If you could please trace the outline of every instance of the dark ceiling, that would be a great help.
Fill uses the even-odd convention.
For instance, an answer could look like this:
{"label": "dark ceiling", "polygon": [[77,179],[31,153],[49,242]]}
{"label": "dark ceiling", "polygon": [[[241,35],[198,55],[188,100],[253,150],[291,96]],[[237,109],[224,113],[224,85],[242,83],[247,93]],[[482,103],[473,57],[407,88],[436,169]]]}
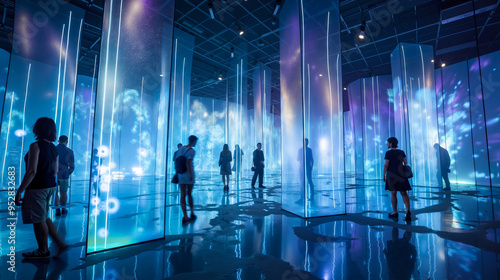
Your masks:
{"label": "dark ceiling", "polygon": [[[399,42],[428,44],[434,46],[436,60],[442,59],[449,65],[478,55],[478,47],[480,55],[500,49],[500,14],[498,10],[500,0],[477,0],[473,3],[469,0],[356,0],[340,0],[341,19],[340,23],[343,64],[343,82],[344,86],[358,78],[390,74],[390,54]],[[219,82],[215,79],[221,70],[225,74],[230,65],[230,48],[244,42],[248,44],[248,67],[250,72],[258,61],[267,65],[273,70],[272,89],[272,102],[279,108],[280,97],[279,72],[279,20],[271,17],[277,0],[212,0],[216,19],[210,19],[207,0],[176,0],[175,26],[195,37],[195,43],[192,76],[192,95],[225,99],[226,87],[225,81]],[[90,75],[93,69],[95,56],[99,54],[103,6],[105,0],[93,0],[89,6],[89,0],[70,0],[68,1],[87,10],[82,38],[81,55],[79,69],[80,74]],[[3,9],[4,19],[0,28],[0,48],[10,49],[14,18],[14,0],[0,0],[0,9]],[[361,40],[357,37],[362,21],[366,22],[366,39]],[[245,32],[242,36],[238,36],[237,29],[238,24]],[[251,75],[249,75],[249,94],[252,90]]]}

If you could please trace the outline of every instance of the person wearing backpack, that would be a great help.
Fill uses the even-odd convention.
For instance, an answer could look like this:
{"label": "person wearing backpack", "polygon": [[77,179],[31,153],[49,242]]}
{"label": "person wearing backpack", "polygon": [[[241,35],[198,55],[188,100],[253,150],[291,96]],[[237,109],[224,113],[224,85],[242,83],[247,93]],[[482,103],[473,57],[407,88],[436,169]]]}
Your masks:
{"label": "person wearing backpack", "polygon": [[[192,192],[193,186],[195,182],[195,175],[193,163],[193,160],[195,156],[195,150],[192,148],[196,145],[198,138],[192,134],[189,139],[189,144],[185,146],[179,148],[175,156],[175,168],[178,178],[178,183],[180,188],[181,196],[181,202],[180,202],[183,215],[182,223],[185,224],[195,220],[196,216],[193,209],[194,205],[193,201]],[[188,202],[191,210],[191,214],[188,218],[187,211],[186,200],[186,196],[188,197]]]}

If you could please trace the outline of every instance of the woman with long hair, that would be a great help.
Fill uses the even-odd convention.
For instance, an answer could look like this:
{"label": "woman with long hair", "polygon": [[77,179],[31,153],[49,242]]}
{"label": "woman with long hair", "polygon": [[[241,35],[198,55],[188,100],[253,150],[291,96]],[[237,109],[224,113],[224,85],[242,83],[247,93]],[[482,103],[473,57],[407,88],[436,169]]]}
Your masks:
{"label": "woman with long hair", "polygon": [[[224,191],[228,191],[229,189],[229,177],[232,173],[231,168],[232,155],[230,150],[228,144],[224,144],[222,152],[221,151],[219,160],[220,172],[221,176],[222,174],[222,179],[224,186]],[[227,179],[227,186],[226,183],[226,177]]]}

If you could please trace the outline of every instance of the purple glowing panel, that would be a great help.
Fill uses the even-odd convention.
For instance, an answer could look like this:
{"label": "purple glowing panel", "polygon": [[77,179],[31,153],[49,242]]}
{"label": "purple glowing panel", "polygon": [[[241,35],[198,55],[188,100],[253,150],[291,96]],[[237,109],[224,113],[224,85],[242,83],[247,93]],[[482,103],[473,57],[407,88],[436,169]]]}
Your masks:
{"label": "purple glowing panel", "polygon": [[480,61],[483,93],[486,124],[487,130],[491,182],[492,186],[500,186],[500,105],[500,66],[498,62],[500,61],[500,52],[496,52],[481,56]]}
{"label": "purple glowing panel", "polygon": [[[49,117],[55,120],[57,128],[57,136],[64,135],[69,136],[69,142],[72,143],[73,118],[75,95],[76,78],[80,40],[83,22],[84,11],[74,5],[61,1],[31,1],[20,0],[16,1],[13,43],[8,82],[6,89],[0,144],[0,154],[2,168],[1,185],[4,186],[5,172],[8,166],[16,166],[17,182],[19,185],[25,170],[25,165],[22,159],[28,150],[30,144],[35,141],[31,127],[40,116]],[[51,3],[48,9],[45,5]]]}
{"label": "purple glowing panel", "polygon": [[[477,58],[468,60],[468,69],[469,73],[468,78],[469,80],[470,108],[472,123],[472,133],[474,149],[474,160],[475,168],[476,184],[481,185],[488,186],[491,184],[488,157],[488,143],[486,135],[486,130],[483,97],[479,72],[479,63]],[[500,55],[500,53],[496,51],[496,56]],[[486,79],[491,81],[490,77],[486,77]],[[484,85],[492,84],[487,82]]]}
{"label": "purple glowing panel", "polygon": [[312,217],[345,213],[344,155],[343,117],[341,81],[340,37],[338,1],[299,1],[286,1],[280,14],[281,37],[280,52],[281,63],[282,149],[282,208],[303,217]]}
{"label": "purple glowing panel", "polygon": [[348,92],[349,104],[351,115],[352,131],[353,141],[352,141],[355,164],[354,169],[356,179],[363,179],[364,174],[363,153],[363,138],[364,140],[363,131],[364,133],[363,127],[362,104],[361,84],[359,80],[350,84],[349,84],[347,88]]}
{"label": "purple glowing panel", "polygon": [[92,163],[87,248],[87,254],[164,237],[165,230],[164,225],[165,184],[161,179],[165,171],[168,107],[173,28],[174,0],[131,0],[127,1],[113,0],[106,1],[103,16],[103,30],[95,114]]}
{"label": "purple glowing panel", "polygon": [[354,177],[355,167],[354,145],[353,140],[354,142],[354,135],[352,127],[352,120],[351,111],[346,111],[348,112],[344,112],[344,136],[345,142],[344,140],[345,154],[345,168],[346,178],[350,178]]}
{"label": "purple glowing panel", "polygon": [[401,144],[400,148],[405,151],[414,174],[412,185],[429,186],[437,185],[437,164],[439,160],[436,155],[433,145],[438,142],[438,126],[436,106],[435,81],[432,46],[400,43],[391,54],[391,60],[393,83],[395,98],[395,134]]}

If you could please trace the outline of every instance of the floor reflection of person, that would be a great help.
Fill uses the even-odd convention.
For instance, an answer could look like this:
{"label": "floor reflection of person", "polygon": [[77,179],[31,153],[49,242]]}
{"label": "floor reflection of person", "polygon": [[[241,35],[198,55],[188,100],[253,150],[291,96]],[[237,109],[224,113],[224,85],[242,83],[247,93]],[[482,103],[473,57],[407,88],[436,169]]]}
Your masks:
{"label": "floor reflection of person", "polygon": [[[229,189],[229,177],[232,173],[231,170],[231,166],[232,156],[228,144],[224,144],[223,149],[220,154],[219,160],[220,172],[221,176],[222,174],[222,181],[224,185],[224,191],[228,191]],[[227,180],[227,186],[226,183],[226,178]]]}
{"label": "floor reflection of person", "polygon": [[232,171],[235,171],[236,179],[237,180],[241,179],[240,178],[242,166],[242,156],[245,154],[237,143],[235,146],[235,149],[233,155],[233,166]]}
{"label": "floor reflection of person", "polygon": [[59,165],[57,177],[57,185],[55,203],[56,208],[61,205],[63,209],[57,208],[55,216],[65,215],[69,211],[65,208],[68,197],[67,192],[69,188],[69,177],[73,172],[75,168],[74,158],[74,154],[72,150],[67,147],[69,141],[67,136],[61,135],[58,141],[57,149],[59,157]]}
{"label": "floor reflection of person", "polygon": [[[49,235],[56,244],[58,248],[58,253],[53,256],[57,257],[69,247],[63,240],[58,233],[56,227],[52,221],[48,216],[50,199],[56,190],[56,175],[58,171],[58,154],[57,149],[52,142],[56,140],[56,126],[54,121],[49,118],[43,117],[38,119],[33,127],[33,131],[36,141],[30,145],[29,150],[24,159],[26,164],[26,172],[15,196],[15,204],[22,207],[22,218],[24,224],[33,224],[34,232],[39,248],[31,252],[23,253],[22,256],[27,259],[37,259],[50,258],[50,254],[48,240]],[[24,191],[24,197],[20,197]]]}
{"label": "floor reflection of person", "polygon": [[387,146],[390,150],[385,153],[385,160],[383,170],[383,180],[385,183],[385,190],[389,190],[391,193],[391,201],[393,212],[389,214],[390,218],[398,218],[397,205],[397,192],[399,191],[401,195],[407,211],[405,220],[411,220],[410,201],[407,192],[412,189],[407,178],[403,177],[403,165],[407,165],[407,159],[404,151],[397,149],[398,145],[398,140],[394,137],[390,137],[387,141]]}
{"label": "floor reflection of person", "polygon": [[410,243],[411,237],[411,232],[405,231],[403,235],[403,238],[399,239],[399,231],[397,227],[393,227],[392,234],[392,240],[387,241],[387,247],[383,250],[387,261],[389,275],[389,279],[395,279],[400,280],[411,279],[414,271],[417,257],[417,253],[416,249],[414,245]]}
{"label": "floor reflection of person", "polygon": [[[185,162],[187,169],[185,172],[178,174],[179,183],[178,181],[181,194],[181,199],[180,203],[183,214],[182,223],[185,224],[195,220],[196,216],[194,213],[194,204],[192,195],[192,191],[195,181],[195,172],[193,162],[195,155],[195,150],[192,148],[196,146],[198,138],[192,134],[189,139],[189,144],[180,148],[177,152],[175,160],[177,170],[177,158],[181,157],[185,157]],[[191,212],[190,216],[187,215],[186,196],[187,196]]]}
{"label": "floor reflection of person", "polygon": [[450,185],[449,177],[451,161],[448,151],[437,143],[433,145],[436,152],[436,158],[439,159],[437,163],[437,178],[439,186],[440,187],[442,188],[442,182],[444,179],[445,183],[445,187],[444,190],[447,191],[451,190]]}
{"label": "floor reflection of person", "polygon": [[252,188],[255,188],[255,184],[258,176],[259,178],[259,188],[265,188],[265,186],[263,186],[264,164],[264,154],[262,150],[262,145],[263,144],[259,143],[257,144],[257,148],[253,153],[253,161],[254,173],[251,184]]}
{"label": "floor reflection of person", "polygon": [[[305,170],[307,179],[307,183],[309,187],[309,199],[312,200],[314,199],[314,184],[312,178],[312,171],[314,164],[312,149],[308,147],[309,142],[308,138],[305,138],[305,142],[306,152],[304,156],[304,151],[301,147],[298,152],[297,159],[300,163],[299,167],[301,176],[301,182],[304,182],[304,168]],[[304,158],[305,156],[305,161],[304,163]],[[305,167],[304,166],[305,163]]]}
{"label": "floor reflection of person", "polygon": [[173,275],[184,273],[188,273],[193,271],[193,256],[191,251],[193,244],[193,238],[186,238],[179,241],[179,245],[180,249],[176,252],[172,253],[169,258],[169,261],[172,265],[173,270]]}

